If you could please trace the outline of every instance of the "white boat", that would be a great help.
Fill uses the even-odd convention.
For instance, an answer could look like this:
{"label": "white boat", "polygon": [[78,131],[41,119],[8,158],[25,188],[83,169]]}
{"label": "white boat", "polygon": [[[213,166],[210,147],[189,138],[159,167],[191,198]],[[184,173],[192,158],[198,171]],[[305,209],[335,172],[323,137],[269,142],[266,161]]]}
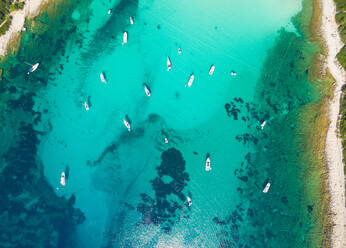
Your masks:
{"label": "white boat", "polygon": [[122,45],[126,44],[128,40],[128,33],[126,30],[123,34],[123,41]]}
{"label": "white boat", "polygon": [[194,75],[193,72],[190,76],[189,80],[187,84],[187,85],[184,86],[187,87],[185,86],[191,87],[192,84],[194,80]]}
{"label": "white boat", "polygon": [[236,76],[237,75],[235,71],[231,71],[231,75],[234,76]]}
{"label": "white boat", "polygon": [[151,95],[151,91],[147,85],[145,83],[144,85],[144,89],[147,96],[150,97]]}
{"label": "white boat", "polygon": [[134,23],[133,18],[130,16],[129,20],[130,18],[130,24],[133,25]]}
{"label": "white boat", "polygon": [[191,206],[192,204],[191,198],[188,196],[187,197],[188,206]]}
{"label": "white boat", "polygon": [[123,119],[123,122],[126,127],[130,133],[131,130],[131,127],[129,122],[125,119]]}
{"label": "white boat", "polygon": [[61,174],[60,183],[63,187],[64,186],[66,185],[65,178],[65,173],[63,172]]}
{"label": "white boat", "polygon": [[107,13],[109,14],[107,15],[110,15],[112,11],[112,9],[109,9]]}
{"label": "white boat", "polygon": [[87,102],[84,102],[85,110],[88,111],[89,110],[89,106],[88,106]]}
{"label": "white boat", "polygon": [[168,141],[167,137],[165,137],[164,141],[167,145]]}
{"label": "white boat", "polygon": [[107,82],[103,73],[100,73],[100,77],[101,81],[102,82],[106,84]]}
{"label": "white boat", "polygon": [[213,75],[215,69],[215,65],[214,64],[212,65],[211,66],[209,71],[209,75]]}
{"label": "white boat", "polygon": [[210,171],[212,168],[211,169],[210,164],[211,162],[209,157],[207,157],[206,161],[206,165],[205,169],[206,171]]}
{"label": "white boat", "polygon": [[263,190],[263,193],[267,193],[268,192],[271,185],[269,182],[268,182]]}
{"label": "white boat", "polygon": [[171,62],[169,57],[167,55],[167,70],[168,72],[171,68]]}
{"label": "white boat", "polygon": [[182,52],[181,48],[178,48],[178,54],[181,54]]}
{"label": "white boat", "polygon": [[28,64],[32,66],[31,67],[28,72],[28,74],[35,71],[38,67],[39,65],[39,63],[37,63],[33,65],[30,64]]}
{"label": "white boat", "polygon": [[264,121],[261,125],[261,129],[263,129],[266,124],[266,121]]}

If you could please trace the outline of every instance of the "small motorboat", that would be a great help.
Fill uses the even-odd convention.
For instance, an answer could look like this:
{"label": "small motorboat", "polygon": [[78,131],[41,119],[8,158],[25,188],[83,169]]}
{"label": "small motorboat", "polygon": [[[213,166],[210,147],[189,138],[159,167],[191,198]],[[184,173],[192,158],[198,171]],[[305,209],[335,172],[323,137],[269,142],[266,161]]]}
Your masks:
{"label": "small motorboat", "polygon": [[171,62],[169,57],[167,55],[167,71],[170,71],[171,67]]}
{"label": "small motorboat", "polygon": [[188,196],[187,197],[188,206],[190,207],[192,204],[191,198]]}
{"label": "small motorboat", "polygon": [[187,84],[187,85],[184,86],[187,87],[185,86],[191,87],[192,84],[194,80],[194,75],[193,72],[190,76],[189,80]]}
{"label": "small motorboat", "polygon": [[209,75],[213,75],[215,69],[215,65],[213,64],[212,64],[209,71]]}
{"label": "small motorboat", "polygon": [[37,63],[33,65],[32,65],[28,63],[26,64],[31,65],[30,69],[28,70],[28,74],[33,72],[38,68],[39,64],[40,63]]}
{"label": "small motorboat", "polygon": [[104,72],[103,74],[101,71],[100,76],[101,82],[105,83],[106,85],[107,82],[105,78]]}
{"label": "small motorboat", "polygon": [[147,96],[150,97],[151,95],[151,91],[147,84],[144,84],[144,89]]}
{"label": "small motorboat", "polygon": [[182,52],[181,48],[178,48],[178,54],[181,54]]}
{"label": "small motorboat", "polygon": [[131,131],[131,127],[130,124],[126,119],[125,117],[123,120],[124,125],[125,125],[129,132]]}
{"label": "small motorboat", "polygon": [[238,75],[237,74],[235,71],[231,71],[231,75],[234,76]]}
{"label": "small motorboat", "polygon": [[65,172],[63,172],[61,174],[60,183],[63,187],[64,186],[66,185],[65,178]]}
{"label": "small motorboat", "polygon": [[112,12],[112,9],[109,9],[107,13],[108,13],[109,16]]}
{"label": "small motorboat", "polygon": [[130,15],[129,20],[130,18],[130,24],[133,25],[134,23],[133,19]]}
{"label": "small motorboat", "polygon": [[266,126],[266,121],[265,121],[261,124],[261,128],[263,131],[265,124]]}
{"label": "small motorboat", "polygon": [[206,171],[210,171],[212,169],[210,165],[211,161],[210,162],[210,157],[208,156],[206,160],[206,165],[205,169]]}
{"label": "small motorboat", "polygon": [[166,136],[165,138],[164,141],[167,145],[168,144],[168,140]]}
{"label": "small motorboat", "polygon": [[85,110],[88,111],[89,110],[89,106],[88,106],[87,102],[84,102]]}
{"label": "small motorboat", "polygon": [[267,193],[268,192],[271,185],[269,182],[268,182],[263,190],[263,193]]}
{"label": "small motorboat", "polygon": [[126,44],[128,40],[128,33],[126,30],[123,34],[123,40],[122,45]]}

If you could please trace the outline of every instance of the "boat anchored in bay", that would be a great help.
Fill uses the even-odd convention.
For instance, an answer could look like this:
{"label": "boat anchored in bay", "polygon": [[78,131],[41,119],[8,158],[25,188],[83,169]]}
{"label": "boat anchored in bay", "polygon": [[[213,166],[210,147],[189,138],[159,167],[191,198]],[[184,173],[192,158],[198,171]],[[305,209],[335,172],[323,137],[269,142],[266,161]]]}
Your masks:
{"label": "boat anchored in bay", "polygon": [[122,45],[126,44],[128,41],[128,33],[126,30],[123,34],[123,40]]}
{"label": "boat anchored in bay", "polygon": [[215,69],[215,65],[213,64],[212,64],[209,71],[209,75],[213,75]]}
{"label": "boat anchored in bay", "polygon": [[100,74],[100,78],[101,82],[105,83],[106,85],[107,82],[105,76],[105,75],[102,71]]}
{"label": "boat anchored in bay", "polygon": [[146,95],[149,97],[151,96],[151,91],[148,85],[144,83],[145,84],[143,84]]}
{"label": "boat anchored in bay", "polygon": [[170,71],[171,69],[171,61],[169,57],[167,55],[167,71]]}
{"label": "boat anchored in bay", "polygon": [[211,165],[211,162],[209,153],[207,153],[206,164],[205,169],[206,171],[210,171],[212,169],[210,165]]}
{"label": "boat anchored in bay", "polygon": [[194,80],[194,74],[192,73],[189,78],[189,80],[187,84],[185,84],[185,87],[188,87],[186,86],[191,87],[192,84]]}
{"label": "boat anchored in bay", "polygon": [[131,131],[131,127],[130,122],[127,117],[127,115],[123,120],[124,125],[125,125],[129,132]]}

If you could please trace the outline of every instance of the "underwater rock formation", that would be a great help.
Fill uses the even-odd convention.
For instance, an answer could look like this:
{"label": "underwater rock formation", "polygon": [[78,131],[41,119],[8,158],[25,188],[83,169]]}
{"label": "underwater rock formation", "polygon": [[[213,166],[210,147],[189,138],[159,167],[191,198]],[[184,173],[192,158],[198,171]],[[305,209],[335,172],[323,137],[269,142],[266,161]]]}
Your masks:
{"label": "underwater rock formation", "polygon": [[68,199],[56,195],[51,187],[44,178],[42,168],[36,159],[36,152],[39,141],[36,133],[31,124],[21,123],[19,132],[21,138],[17,144],[9,149],[4,158],[3,169],[0,174],[0,247],[60,247],[73,247],[73,233],[75,225],[82,223],[86,219],[80,210],[74,208],[75,197],[73,195]]}
{"label": "underwater rock formation", "polygon": [[153,198],[143,192],[141,195],[142,203],[138,204],[137,209],[142,214],[143,224],[152,224],[159,225],[168,233],[174,224],[179,221],[180,214],[184,212],[186,197],[183,191],[189,180],[189,176],[185,171],[185,162],[180,151],[174,148],[170,148],[162,153],[161,158],[162,160],[161,165],[156,168],[157,172],[157,177],[151,181],[152,187],[154,191],[155,197]]}

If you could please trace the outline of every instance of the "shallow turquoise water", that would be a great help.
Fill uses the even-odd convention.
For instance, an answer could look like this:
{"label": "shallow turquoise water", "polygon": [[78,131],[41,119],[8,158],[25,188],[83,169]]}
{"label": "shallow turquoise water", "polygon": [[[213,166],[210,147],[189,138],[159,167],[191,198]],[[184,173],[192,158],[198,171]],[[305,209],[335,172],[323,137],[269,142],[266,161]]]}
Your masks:
{"label": "shallow turquoise water", "polygon": [[[54,128],[41,142],[39,153],[44,165],[45,175],[60,195],[76,194],[76,206],[85,213],[86,220],[78,229],[79,247],[93,247],[110,242],[122,247],[127,243],[137,247],[157,245],[161,247],[218,247],[216,234],[218,227],[212,220],[215,216],[226,216],[239,198],[237,191],[238,181],[233,172],[239,165],[250,148],[245,147],[233,138],[247,129],[244,123],[230,120],[225,113],[223,105],[235,97],[241,97],[247,102],[253,98],[254,90],[267,49],[273,45],[278,29],[290,26],[290,18],[300,10],[300,1],[238,1],[220,1],[206,1],[138,1],[126,1],[124,10],[120,13],[113,12],[112,16],[107,16],[107,11],[112,5],[95,3],[84,48],[78,50],[68,49],[69,63],[62,62],[65,70],[54,80],[55,86],[50,86],[44,98],[50,106],[47,117]],[[173,146],[182,153],[190,179],[182,192],[186,195],[190,192],[193,204],[190,209],[186,207],[178,211],[169,235],[165,234],[160,226],[150,225],[137,225],[141,220],[140,212],[128,210],[124,202],[136,207],[140,202],[140,193],[154,196],[150,181],[156,177],[155,167],[160,164],[162,151]],[[67,186],[62,189],[59,185],[60,174],[67,165],[70,169]],[[121,121],[127,114],[131,120],[133,132],[128,133]],[[212,171],[207,173],[204,169],[206,152],[211,154]],[[87,165],[96,161],[110,144],[116,144],[116,148],[107,153],[93,166]],[[142,83],[147,82],[153,92],[149,100],[144,93]],[[129,32],[129,42],[122,47],[121,43],[123,29]],[[191,73],[195,73],[195,80],[191,88],[184,87]],[[106,73],[109,82],[105,85],[100,82],[99,74],[102,70]],[[172,71],[166,72],[166,55],[172,59]],[[90,111],[86,112],[82,104],[90,97]],[[208,71],[211,64],[216,66],[214,75],[209,76]],[[154,123],[148,119],[151,114],[157,115],[158,120]],[[165,145],[163,131],[168,135],[169,143]],[[130,26],[128,19],[132,14],[135,24]],[[229,76],[232,69],[238,73],[236,77]],[[190,217],[186,220],[179,211],[183,211]],[[126,24],[119,26],[121,19],[126,18]],[[182,54],[177,53],[179,46],[182,50]],[[114,40],[108,34],[113,31]],[[179,204],[185,203],[179,199]]]}
{"label": "shallow turquoise water", "polygon": [[[51,131],[42,137],[38,149],[38,157],[42,162],[45,176],[57,195],[68,197],[74,194],[76,198],[75,206],[85,214],[86,220],[77,227],[76,247],[221,247],[233,247],[230,243],[222,243],[225,228],[216,219],[227,218],[234,209],[246,208],[252,204],[239,190],[243,182],[237,178],[235,170],[239,170],[247,153],[254,152],[253,145],[244,145],[235,138],[239,134],[249,133],[258,128],[261,122],[254,118],[247,122],[231,118],[227,115],[224,105],[239,97],[246,102],[253,102],[268,51],[273,46],[281,28],[295,32],[291,19],[300,9],[301,1],[268,0],[242,1],[230,0],[150,1],[94,1],[85,11],[90,11],[88,23],[81,19],[81,9],[73,11],[72,17],[83,36],[79,45],[72,43],[66,46],[66,52],[60,59],[60,73],[56,73],[56,68],[49,69],[55,75],[48,80],[47,87],[35,97],[35,110],[41,112],[47,109],[36,129],[50,123]],[[256,227],[250,225],[250,215],[244,214],[231,238],[235,248],[250,243],[249,237]],[[60,185],[60,175],[68,165],[69,173],[65,188]],[[130,118],[132,130],[128,132],[122,122],[126,115]],[[208,152],[211,158],[211,171],[205,172],[205,159]],[[184,87],[191,73],[195,73],[195,80],[190,88]],[[150,86],[152,95],[149,99],[142,88],[144,82]],[[123,30],[129,33],[128,44],[121,45]],[[102,84],[99,77],[100,72],[105,72],[108,84]],[[167,55],[172,60],[172,70],[167,72],[166,63]],[[213,63],[216,68],[212,77],[207,72]],[[186,196],[192,197],[192,207],[187,206]],[[256,190],[261,193],[265,175]],[[84,110],[84,101],[89,102],[90,110]],[[237,72],[236,78],[229,75],[232,70]],[[134,19],[134,25],[128,23],[131,15]],[[113,8],[112,15],[107,15],[108,8]],[[169,141],[168,145],[163,142],[166,136]],[[183,53],[177,54],[179,46]]]}

